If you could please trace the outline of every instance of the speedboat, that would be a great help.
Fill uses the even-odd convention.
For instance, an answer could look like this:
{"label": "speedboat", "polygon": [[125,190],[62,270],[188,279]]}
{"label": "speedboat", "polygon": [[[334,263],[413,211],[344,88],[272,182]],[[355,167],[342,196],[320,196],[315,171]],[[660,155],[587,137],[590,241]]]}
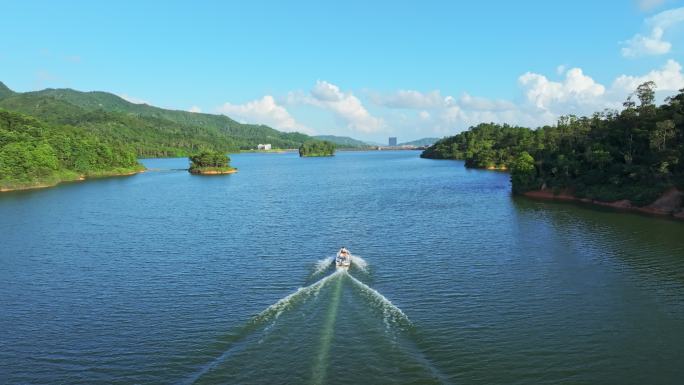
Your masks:
{"label": "speedboat", "polygon": [[349,251],[345,248],[343,246],[338,252],[336,256],[335,261],[337,268],[342,268],[346,269],[350,267],[351,263],[351,255]]}

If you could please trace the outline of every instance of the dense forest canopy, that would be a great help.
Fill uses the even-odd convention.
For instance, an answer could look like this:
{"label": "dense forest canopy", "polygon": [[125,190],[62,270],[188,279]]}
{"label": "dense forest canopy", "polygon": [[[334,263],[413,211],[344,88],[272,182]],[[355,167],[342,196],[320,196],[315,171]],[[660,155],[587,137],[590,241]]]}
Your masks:
{"label": "dense forest canopy", "polygon": [[63,180],[72,180],[84,176],[93,176],[134,171],[143,169],[138,163],[134,151],[128,146],[120,142],[106,140],[78,127],[48,124],[29,116],[0,109],[0,188],[7,189],[27,187],[32,185],[53,184]]}
{"label": "dense forest canopy", "polygon": [[191,163],[190,170],[206,168],[230,168],[230,159],[225,153],[208,151],[203,152],[189,157]]}
{"label": "dense forest canopy", "polygon": [[638,205],[645,205],[654,201],[662,192],[671,187],[684,188],[684,88],[678,95],[667,98],[661,106],[654,105],[656,85],[651,81],[639,86],[624,104],[623,111],[606,111],[583,117],[571,116],[562,117],[555,126],[546,126],[535,129],[490,123],[478,125],[465,132],[440,140],[420,155],[427,158],[464,160],[467,167],[511,169],[512,189],[517,193],[546,188],[556,191],[568,191],[577,196],[606,201],[628,199]]}
{"label": "dense forest canopy", "polygon": [[10,90],[0,82],[0,108],[33,116],[51,124],[77,126],[93,132],[109,140],[124,141],[132,146],[138,157],[159,157],[184,156],[205,150],[229,152],[256,148],[258,143],[270,143],[275,148],[298,148],[304,141],[312,139],[308,135],[297,133],[285,133],[263,125],[247,124],[239,123],[225,116],[164,109],[143,104],[131,103],[115,95],[104,92],[82,92],[69,89],[49,89],[33,92],[17,93]]}
{"label": "dense forest canopy", "polygon": [[299,156],[304,157],[333,156],[336,148],[335,144],[331,142],[327,141],[314,140],[310,140],[303,143],[299,148]]}

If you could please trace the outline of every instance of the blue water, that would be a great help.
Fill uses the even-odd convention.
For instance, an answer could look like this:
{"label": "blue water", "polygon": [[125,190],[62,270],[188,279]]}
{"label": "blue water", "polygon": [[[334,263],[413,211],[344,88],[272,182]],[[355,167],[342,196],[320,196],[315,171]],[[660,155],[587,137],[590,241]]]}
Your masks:
{"label": "blue water", "polygon": [[[150,171],[139,175],[65,184],[49,189],[0,194],[0,384],[275,384],[440,383],[491,384],[679,384],[684,376],[684,223],[567,204],[540,202],[511,197],[507,173],[465,169],[461,162],[420,159],[414,151],[382,152],[340,152],[333,158],[300,158],[294,154],[240,154],[231,156],[239,173],[225,176],[193,176],[179,169],[187,167],[187,159],[144,159]],[[369,264],[339,273],[325,262],[343,245]]]}

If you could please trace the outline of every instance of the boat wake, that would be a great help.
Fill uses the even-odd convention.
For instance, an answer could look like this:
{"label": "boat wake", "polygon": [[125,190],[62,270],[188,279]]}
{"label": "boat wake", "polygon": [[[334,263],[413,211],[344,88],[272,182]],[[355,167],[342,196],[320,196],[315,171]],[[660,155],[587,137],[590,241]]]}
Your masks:
{"label": "boat wake", "polygon": [[348,276],[372,304],[376,305],[381,312],[386,326],[389,328],[393,325],[402,326],[412,326],[411,322],[404,312],[376,290],[365,284],[351,275]]}
{"label": "boat wake", "polygon": [[332,265],[334,261],[334,257],[327,257],[316,262],[312,276],[316,276],[326,271]]}
{"label": "boat wake", "polygon": [[360,256],[351,254],[351,257],[352,265],[358,268],[364,272],[367,273],[367,269],[368,263]]}
{"label": "boat wake", "polygon": [[298,303],[312,296],[316,296],[323,286],[332,279],[342,273],[342,271],[337,271],[306,287],[301,287],[294,292],[276,302],[263,311],[252,319],[249,323],[256,324],[262,324],[272,319],[275,320],[286,310],[294,306]]}
{"label": "boat wake", "polygon": [[[312,374],[313,383],[321,383],[325,381],[330,350],[340,301],[342,284],[345,279],[349,278],[354,286],[373,308],[379,311],[384,322],[387,332],[396,327],[402,329],[411,327],[411,322],[404,312],[376,290],[370,287],[350,274],[346,269],[339,269],[307,286],[298,289],[274,303],[255,316],[243,326],[219,352],[218,356],[205,365],[191,376],[180,383],[185,384],[193,384],[221,365],[231,357],[254,343],[260,343],[271,331],[282,314],[307,301],[318,296],[319,292],[334,281],[332,296],[324,318],[320,336],[320,344],[318,354],[314,363]],[[315,267],[314,275],[323,273],[334,263],[334,259],[328,258],[317,261]],[[368,264],[360,256],[352,256],[352,264],[365,272]]]}
{"label": "boat wake", "polygon": [[[317,296],[321,289],[330,281],[344,272],[337,271],[325,277],[306,287],[301,287],[294,292],[279,300],[254,317],[244,326],[240,330],[227,348],[220,355],[184,381],[180,382],[180,384],[188,385],[193,384],[209,372],[221,364],[234,354],[243,349],[248,342],[247,338],[258,330],[262,330],[263,333],[268,333],[273,327],[276,321],[283,312],[313,296]],[[263,340],[263,335],[259,340],[259,342]]]}

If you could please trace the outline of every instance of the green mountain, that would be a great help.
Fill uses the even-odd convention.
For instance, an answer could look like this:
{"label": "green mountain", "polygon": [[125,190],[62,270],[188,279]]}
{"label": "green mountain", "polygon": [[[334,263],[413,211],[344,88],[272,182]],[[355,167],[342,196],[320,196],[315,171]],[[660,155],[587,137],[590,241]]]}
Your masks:
{"label": "green mountain", "polygon": [[408,142],[401,143],[398,145],[403,146],[430,146],[437,142],[440,138],[422,138],[420,139]]}
{"label": "green mountain", "polygon": [[136,104],[129,102],[114,94],[103,92],[83,92],[70,89],[48,89],[32,92],[16,93],[3,85],[0,88],[0,109],[19,112],[35,117],[52,124],[64,124],[82,128],[96,133],[109,140],[122,141],[131,145],[139,157],[170,156],[181,156],[205,150],[229,152],[253,148],[260,143],[270,143],[275,148],[296,148],[311,137],[300,133],[284,133],[264,125],[242,124],[225,116],[164,109],[143,104]]}
{"label": "green mountain", "polygon": [[1,99],[5,97],[10,96],[15,93],[4,84],[5,83],[0,82],[0,99]]}
{"label": "green mountain", "polygon": [[313,138],[324,141],[328,141],[333,143],[339,148],[364,148],[369,147],[369,144],[359,140],[349,137],[344,136],[326,135],[318,135]]}

